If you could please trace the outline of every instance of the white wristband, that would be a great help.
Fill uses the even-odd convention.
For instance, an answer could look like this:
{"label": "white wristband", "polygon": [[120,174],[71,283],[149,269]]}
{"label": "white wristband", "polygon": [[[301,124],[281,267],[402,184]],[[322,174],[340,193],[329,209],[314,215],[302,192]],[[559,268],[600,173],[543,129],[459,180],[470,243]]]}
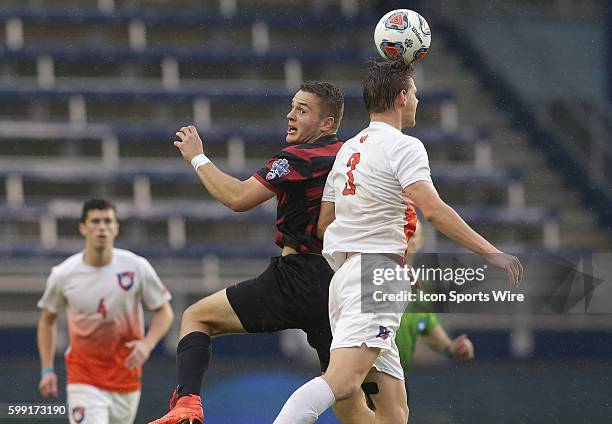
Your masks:
{"label": "white wristband", "polygon": [[199,167],[209,163],[211,162],[209,158],[204,154],[198,154],[191,160],[191,164],[194,168],[197,171]]}

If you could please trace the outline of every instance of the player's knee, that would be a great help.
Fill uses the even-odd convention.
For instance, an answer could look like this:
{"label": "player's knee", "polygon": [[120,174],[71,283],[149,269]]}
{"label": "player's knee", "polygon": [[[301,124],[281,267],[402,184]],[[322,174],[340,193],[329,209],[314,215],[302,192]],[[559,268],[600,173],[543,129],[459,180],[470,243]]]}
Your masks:
{"label": "player's knee", "polygon": [[399,409],[400,419],[401,423],[408,423],[409,415],[409,407],[406,405],[401,405]]}
{"label": "player's knee", "polygon": [[394,408],[377,408],[376,417],[377,423],[386,424],[404,424],[408,423],[409,410],[407,405],[394,405]]}
{"label": "player's knee", "polygon": [[211,336],[218,334],[218,328],[215,324],[215,320],[213,314],[211,313],[211,309],[207,303],[205,298],[187,308],[183,313],[181,323],[181,328],[191,328],[193,327]]}
{"label": "player's knee", "polygon": [[336,402],[344,401],[352,397],[357,394],[358,390],[360,390],[360,385],[358,381],[348,382],[344,384],[339,385],[333,388],[334,393]]}

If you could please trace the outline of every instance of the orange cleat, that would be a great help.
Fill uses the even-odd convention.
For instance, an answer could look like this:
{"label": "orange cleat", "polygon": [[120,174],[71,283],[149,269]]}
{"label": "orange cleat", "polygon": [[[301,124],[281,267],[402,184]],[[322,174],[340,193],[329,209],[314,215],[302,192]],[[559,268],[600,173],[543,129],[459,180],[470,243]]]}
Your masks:
{"label": "orange cleat", "polygon": [[203,411],[200,396],[192,394],[178,398],[178,394],[175,390],[170,401],[170,411],[162,417],[148,424],[204,424]]}

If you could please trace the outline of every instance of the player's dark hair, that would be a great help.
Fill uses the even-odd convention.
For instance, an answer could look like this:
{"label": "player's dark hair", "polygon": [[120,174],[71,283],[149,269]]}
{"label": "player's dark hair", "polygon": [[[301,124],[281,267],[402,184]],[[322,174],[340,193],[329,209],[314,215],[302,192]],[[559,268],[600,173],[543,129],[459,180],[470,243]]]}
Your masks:
{"label": "player's dark hair", "polygon": [[82,224],[86,221],[89,210],[112,210],[116,213],[116,207],[110,200],[99,198],[94,198],[86,201],[83,205],[81,219]]}
{"label": "player's dark hair", "polygon": [[369,62],[366,76],[363,83],[363,95],[366,106],[369,113],[381,113],[393,108],[395,100],[399,93],[403,90],[408,90],[411,76],[412,77],[414,70],[411,64],[407,64],[401,59],[393,60],[371,59]]}
{"label": "player's dark hair", "polygon": [[300,90],[314,94],[320,99],[321,118],[332,116],[334,119],[334,123],[332,128],[335,132],[338,129],[342,119],[344,110],[344,94],[339,88],[331,84],[325,82],[307,81],[300,85]]}

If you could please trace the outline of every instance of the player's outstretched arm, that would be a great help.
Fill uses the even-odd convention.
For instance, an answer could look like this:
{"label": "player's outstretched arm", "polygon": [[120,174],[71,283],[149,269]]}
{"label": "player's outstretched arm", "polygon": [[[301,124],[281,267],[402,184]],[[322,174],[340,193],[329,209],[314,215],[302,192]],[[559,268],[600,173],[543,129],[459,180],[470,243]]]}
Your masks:
{"label": "player's outstretched arm", "polygon": [[43,397],[58,396],[58,385],[57,376],[53,369],[54,358],[56,349],[57,331],[57,315],[43,308],[39,321],[37,331],[37,344],[39,353],[41,369],[41,377],[38,388]]}
{"label": "player's outstretched arm", "polygon": [[132,348],[132,351],[126,359],[125,364],[127,368],[137,368],[142,366],[149,357],[151,352],[164,335],[166,334],[170,327],[174,318],[174,314],[170,304],[167,302],[153,312],[153,316],[147,332],[144,339],[127,342],[126,346]]}
{"label": "player's outstretched arm", "polygon": [[512,287],[516,287],[522,278],[523,269],[517,257],[501,252],[475,231],[460,217],[458,213],[441,199],[432,183],[425,181],[418,181],[404,188],[404,195],[414,202],[422,212],[426,220],[432,224],[436,229],[454,241],[474,252],[485,257],[489,263],[505,270]]}
{"label": "player's outstretched arm", "polygon": [[[247,211],[273,197],[275,193],[266,187],[255,178],[251,177],[244,181],[238,179],[219,170],[213,163],[210,162],[197,168],[197,173],[202,183],[213,197],[230,208],[235,211]],[[194,126],[182,127],[176,134],[182,141],[175,141],[174,144],[180,151],[184,159],[190,163],[194,157],[204,153],[204,148],[203,143]]]}
{"label": "player's outstretched arm", "polygon": [[446,355],[452,359],[462,360],[466,361],[474,358],[474,348],[472,343],[466,334],[462,334],[454,339],[451,340],[442,326],[438,324],[436,324],[432,331],[421,336],[423,340],[429,348],[438,353]]}
{"label": "player's outstretched arm", "polygon": [[317,227],[317,237],[322,240],[324,233],[327,228],[335,219],[335,202],[323,201],[322,200]]}

